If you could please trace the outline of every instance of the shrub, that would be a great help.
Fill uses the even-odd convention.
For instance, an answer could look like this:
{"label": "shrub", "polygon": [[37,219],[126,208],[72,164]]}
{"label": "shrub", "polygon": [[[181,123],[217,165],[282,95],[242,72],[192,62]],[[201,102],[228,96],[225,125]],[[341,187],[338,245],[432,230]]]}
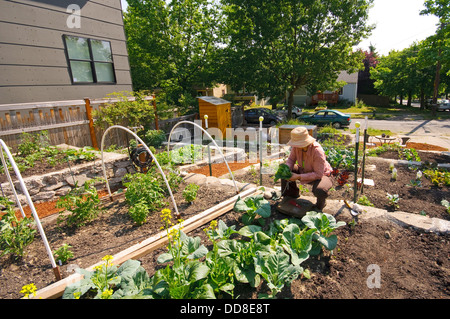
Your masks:
{"label": "shrub", "polygon": [[152,146],[156,148],[160,148],[163,142],[166,141],[166,136],[164,131],[160,130],[150,130],[146,132],[143,140],[147,145]]}

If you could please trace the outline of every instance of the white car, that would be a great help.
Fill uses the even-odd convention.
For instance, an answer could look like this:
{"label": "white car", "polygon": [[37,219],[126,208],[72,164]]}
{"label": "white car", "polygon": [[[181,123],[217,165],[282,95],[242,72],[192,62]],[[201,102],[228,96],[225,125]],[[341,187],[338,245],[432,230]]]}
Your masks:
{"label": "white car", "polygon": [[450,110],[450,101],[448,100],[440,100],[442,101],[438,102],[438,111],[443,111]]}
{"label": "white car", "polygon": [[[293,106],[292,109],[292,117],[295,118],[301,115],[302,113],[302,109],[296,106]],[[284,116],[285,117],[287,117],[288,111],[288,110],[287,106],[283,106],[282,108],[277,108],[276,112]]]}

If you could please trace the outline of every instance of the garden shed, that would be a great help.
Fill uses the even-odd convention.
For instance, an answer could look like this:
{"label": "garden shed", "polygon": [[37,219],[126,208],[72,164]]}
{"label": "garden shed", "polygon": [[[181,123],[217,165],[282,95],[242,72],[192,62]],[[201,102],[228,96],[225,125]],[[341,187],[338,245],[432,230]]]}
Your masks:
{"label": "garden shed", "polygon": [[220,129],[225,137],[226,132],[226,128],[232,128],[231,102],[223,99],[212,96],[206,96],[198,98],[199,108],[199,112],[202,123],[203,128],[205,128],[204,116],[208,114],[208,128],[215,127]]}

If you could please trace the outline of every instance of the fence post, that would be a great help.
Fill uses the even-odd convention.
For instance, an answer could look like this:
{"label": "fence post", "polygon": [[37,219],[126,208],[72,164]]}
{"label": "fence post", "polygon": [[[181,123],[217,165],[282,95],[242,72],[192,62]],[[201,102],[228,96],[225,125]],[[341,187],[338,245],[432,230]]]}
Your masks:
{"label": "fence post", "polygon": [[84,98],[86,110],[87,119],[89,120],[89,129],[91,138],[92,146],[97,150],[99,149],[98,146],[96,137],[95,132],[93,120],[92,115],[92,108],[90,104],[90,99],[88,98]]}

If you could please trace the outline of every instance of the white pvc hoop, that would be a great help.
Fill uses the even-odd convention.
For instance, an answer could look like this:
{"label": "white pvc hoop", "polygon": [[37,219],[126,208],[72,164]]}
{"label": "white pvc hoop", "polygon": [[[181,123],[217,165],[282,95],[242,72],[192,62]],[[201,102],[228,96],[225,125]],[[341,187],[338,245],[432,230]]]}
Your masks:
{"label": "white pvc hoop", "polygon": [[[40,220],[25,184],[18,168],[16,164],[14,159],[11,154],[8,147],[2,139],[0,139],[1,146],[6,153],[11,164],[18,179],[23,192],[25,195],[38,229],[41,236],[53,269],[57,269],[58,268],[56,264],[46,236],[42,226]],[[21,210],[23,217],[25,217],[24,213],[13,184],[7,168],[5,160],[3,155],[3,151],[0,151],[2,163],[6,172],[13,191],[16,198],[17,203]]]}
{"label": "white pvc hoop", "polygon": [[201,126],[196,123],[189,121],[181,121],[176,124],[172,129],[169,135],[167,147],[167,151],[170,160],[170,142],[172,133],[177,126],[184,123],[191,124],[201,129],[212,141],[215,145],[219,151],[224,160],[225,163],[232,178],[235,188],[237,194],[239,194],[239,192],[238,188],[234,179],[234,177],[230,169],[227,161],[221,150],[215,141],[207,131]]}
{"label": "white pvc hoop", "polygon": [[180,216],[172,191],[166,178],[164,173],[159,164],[159,163],[154,155],[148,147],[135,133],[128,129],[122,126],[118,125],[114,125],[110,127],[104,132],[104,133],[102,137],[101,146],[101,156],[103,172],[106,183],[107,189],[110,197],[113,197],[112,196],[109,184],[107,177],[103,154],[104,144],[105,137],[108,131],[114,128],[117,128],[122,129],[131,134],[144,146],[147,152],[151,155],[155,162],[160,172],[169,191],[170,196],[176,212],[176,216]]}

